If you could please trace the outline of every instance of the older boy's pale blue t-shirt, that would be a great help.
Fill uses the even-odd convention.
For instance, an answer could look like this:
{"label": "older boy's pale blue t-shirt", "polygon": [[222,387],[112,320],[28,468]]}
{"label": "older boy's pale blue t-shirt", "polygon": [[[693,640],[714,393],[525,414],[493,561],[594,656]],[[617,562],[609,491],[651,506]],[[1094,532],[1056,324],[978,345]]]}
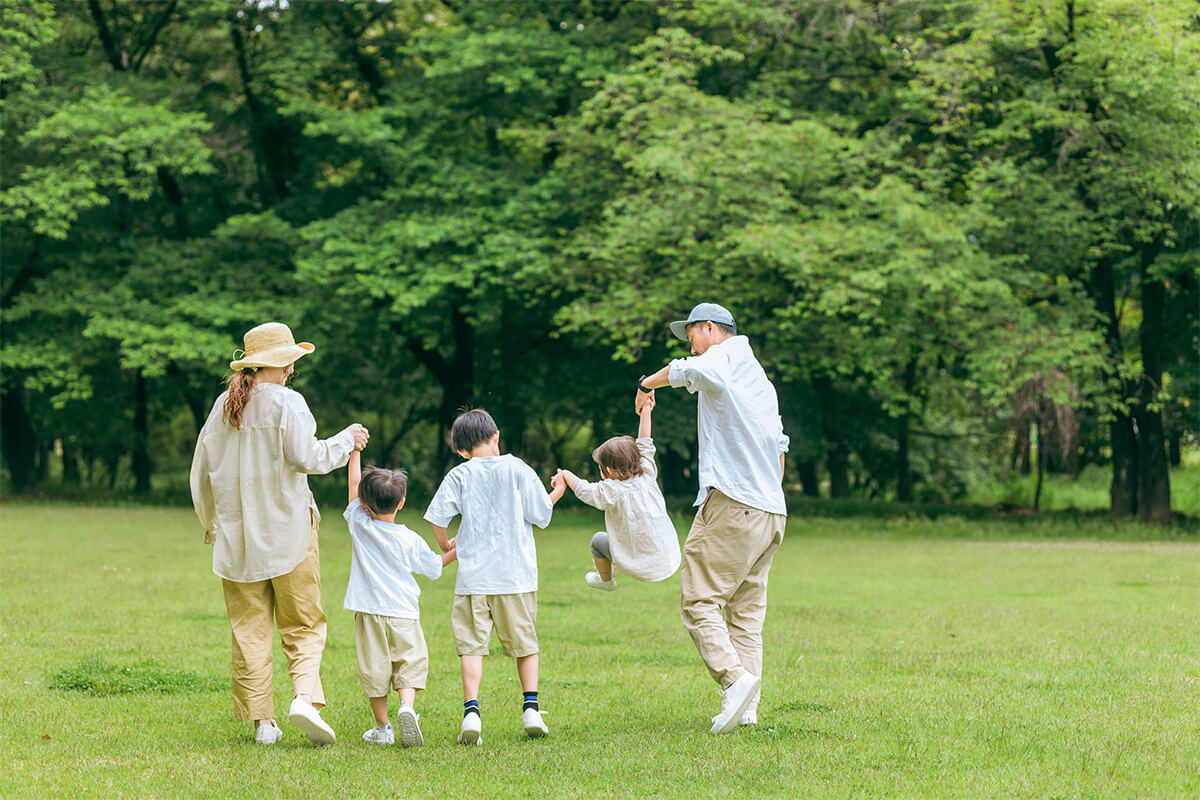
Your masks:
{"label": "older boy's pale blue t-shirt", "polygon": [[432,524],[446,528],[456,515],[462,518],[456,537],[458,567],[455,591],[457,595],[515,594],[536,591],[538,586],[538,572],[532,524],[544,529],[551,520],[553,507],[546,490],[533,469],[511,453],[498,456],[475,457],[455,467],[445,476],[424,516]]}
{"label": "older boy's pale blue t-shirt", "polygon": [[442,573],[442,558],[417,534],[405,525],[373,519],[357,498],[349,503],[343,514],[348,524],[352,542],[350,577],[344,603],[346,610],[409,619],[419,619],[419,587],[414,577],[414,572],[436,580]]}

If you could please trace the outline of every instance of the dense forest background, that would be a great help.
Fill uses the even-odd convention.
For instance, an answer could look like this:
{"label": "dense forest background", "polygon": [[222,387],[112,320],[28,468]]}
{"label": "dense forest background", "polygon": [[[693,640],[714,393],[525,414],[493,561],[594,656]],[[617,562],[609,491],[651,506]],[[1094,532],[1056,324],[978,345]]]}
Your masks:
{"label": "dense forest background", "polygon": [[[1200,7],[1189,0],[844,0],[542,1],[0,0],[2,299],[0,435],[7,492],[67,492],[73,487],[139,494],[182,491],[195,437],[246,328],[281,320],[318,349],[299,363],[297,380],[325,435],[358,420],[373,430],[369,460],[409,468],[418,498],[454,463],[444,432],[460,406],[486,406],[499,420],[505,445],[546,474],[558,465],[584,469],[598,440],[637,428],[632,406],[636,377],[686,353],[665,326],[702,300],[729,306],[778,387],[789,434],[788,488],[809,495],[948,502],[1009,474],[1078,473],[1090,464],[1111,471],[1110,513],[1159,521],[1171,515],[1171,473],[1200,434]],[[681,498],[695,492],[695,401],[684,393],[661,391],[655,425],[665,490]]]}

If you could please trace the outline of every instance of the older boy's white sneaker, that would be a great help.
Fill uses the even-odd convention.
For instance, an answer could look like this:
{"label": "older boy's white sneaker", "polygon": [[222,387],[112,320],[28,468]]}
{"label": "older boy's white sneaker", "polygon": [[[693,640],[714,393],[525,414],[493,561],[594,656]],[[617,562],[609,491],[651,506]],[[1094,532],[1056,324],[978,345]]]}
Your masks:
{"label": "older boy's white sneaker", "polygon": [[291,702],[288,717],[290,722],[300,728],[308,737],[313,744],[320,745],[330,745],[335,742],[336,736],[333,730],[320,716],[319,712],[308,702],[298,697]]}
{"label": "older boy's white sneaker", "polygon": [[277,743],[282,737],[282,732],[273,720],[269,724],[256,727],[255,740],[256,744],[265,745],[269,745]]}
{"label": "older boy's white sneaker", "polygon": [[528,708],[523,711],[522,721],[524,730],[529,737],[534,738],[545,737],[548,733],[548,728],[543,720],[541,711],[536,709]]}
{"label": "older boy's white sneaker", "polygon": [[461,729],[457,740],[459,744],[470,745],[482,745],[481,724],[481,719],[479,714],[475,713],[468,713],[463,718]]}
{"label": "older boy's white sneaker", "polygon": [[585,580],[589,586],[604,591],[614,591],[616,587],[616,582],[614,577],[607,581],[603,580],[598,572],[593,571],[586,573]]}
{"label": "older boy's white sneaker", "polygon": [[752,701],[761,684],[760,678],[747,672],[722,692],[722,712],[712,719],[713,724],[710,730],[711,734],[722,734],[730,732],[737,727],[747,708]]}
{"label": "older boy's white sneaker", "polygon": [[423,737],[419,727],[419,717],[409,705],[402,705],[397,712],[397,726],[400,730],[400,742],[403,747],[418,747],[423,745]]}
{"label": "older boy's white sneaker", "polygon": [[394,731],[393,726],[389,723],[383,729],[375,726],[364,733],[362,738],[367,743],[383,745],[390,745],[394,744]]}

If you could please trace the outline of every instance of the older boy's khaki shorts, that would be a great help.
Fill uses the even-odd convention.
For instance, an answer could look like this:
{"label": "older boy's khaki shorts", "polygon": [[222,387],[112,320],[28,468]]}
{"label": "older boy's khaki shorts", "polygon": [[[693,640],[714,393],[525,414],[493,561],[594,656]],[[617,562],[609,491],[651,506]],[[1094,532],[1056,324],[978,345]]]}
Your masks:
{"label": "older boy's khaki shorts", "polygon": [[418,620],[355,612],[355,635],[358,666],[362,688],[367,697],[387,697],[391,690],[404,688],[425,689],[428,670],[428,651],[420,624]]}
{"label": "older boy's khaki shorts", "polygon": [[537,592],[516,594],[484,595],[455,595],[452,611],[452,628],[459,655],[487,655],[493,625],[505,655],[520,658],[537,653],[539,649],[536,628]]}

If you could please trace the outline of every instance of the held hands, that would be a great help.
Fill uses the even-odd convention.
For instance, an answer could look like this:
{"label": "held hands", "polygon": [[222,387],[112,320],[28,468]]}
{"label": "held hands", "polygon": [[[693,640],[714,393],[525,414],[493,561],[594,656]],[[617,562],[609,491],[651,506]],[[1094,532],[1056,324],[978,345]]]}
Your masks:
{"label": "held hands", "polygon": [[559,469],[551,479],[550,483],[552,488],[549,494],[552,504],[556,504],[563,496],[567,487],[566,479],[563,474],[563,470]]}
{"label": "held hands", "polygon": [[655,406],[655,395],[653,389],[649,393],[643,392],[639,388],[635,401],[635,413],[640,416],[646,409],[652,410]]}
{"label": "held hands", "polygon": [[354,440],[354,449],[359,452],[366,447],[370,437],[369,432],[363,425],[356,423],[349,427]]}

